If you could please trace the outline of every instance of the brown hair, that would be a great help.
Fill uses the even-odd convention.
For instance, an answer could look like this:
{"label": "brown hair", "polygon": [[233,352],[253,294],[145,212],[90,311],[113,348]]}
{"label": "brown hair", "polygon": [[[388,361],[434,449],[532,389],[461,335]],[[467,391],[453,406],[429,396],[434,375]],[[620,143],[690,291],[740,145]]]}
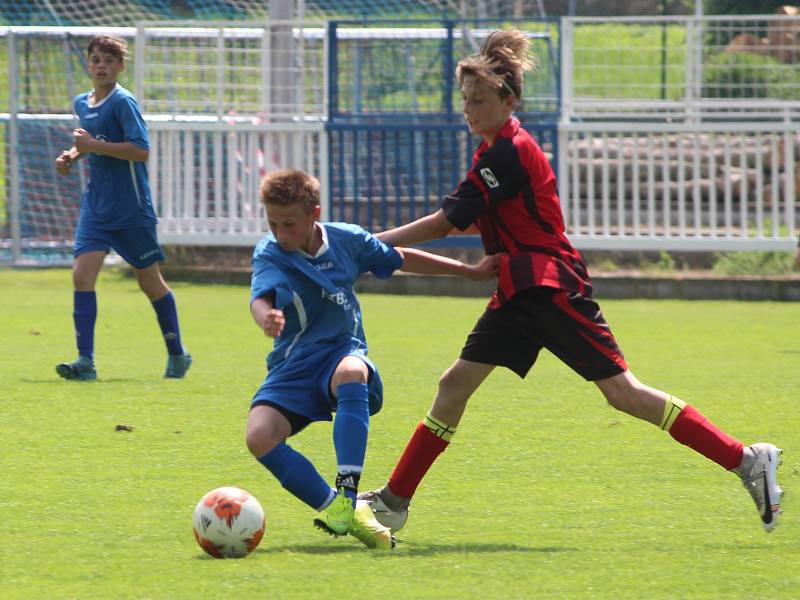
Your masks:
{"label": "brown hair", "polygon": [[121,61],[126,60],[128,53],[128,47],[126,41],[118,37],[106,35],[96,35],[90,41],[87,50],[87,56],[90,56],[95,48],[99,51],[116,57]]}
{"label": "brown hair", "polygon": [[285,206],[296,204],[301,204],[309,215],[320,203],[320,183],[316,178],[302,171],[294,169],[283,169],[269,173],[263,177],[260,186],[260,201],[265,207],[269,204]]}
{"label": "brown hair", "polygon": [[521,99],[523,86],[523,75],[525,71],[534,70],[536,66],[536,58],[529,49],[529,39],[525,33],[517,29],[495,30],[487,36],[481,45],[478,53],[460,60],[456,69],[456,78],[461,85],[466,75],[472,75],[487,84],[498,92],[502,99],[512,94],[517,100]]}

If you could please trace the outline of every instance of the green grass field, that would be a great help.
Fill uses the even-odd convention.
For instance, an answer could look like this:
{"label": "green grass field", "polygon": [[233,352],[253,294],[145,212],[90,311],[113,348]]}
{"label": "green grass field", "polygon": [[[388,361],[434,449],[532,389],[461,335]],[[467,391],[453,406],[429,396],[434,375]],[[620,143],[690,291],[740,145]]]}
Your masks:
{"label": "green grass field", "polygon": [[[314,513],[289,496],[247,452],[242,435],[250,397],[262,380],[269,343],[250,322],[246,287],[174,284],[186,342],[196,361],[186,380],[163,381],[164,351],[152,310],[132,280],[110,272],[101,275],[96,346],[99,382],[71,383],[57,379],[53,364],[73,357],[69,271],[0,271],[1,352],[0,411],[1,458],[0,513],[4,527],[0,555],[3,599],[65,599],[352,598],[796,598],[800,587],[800,528],[795,494],[800,482],[800,420],[796,402],[800,383],[800,310],[796,304],[724,302],[609,301],[602,304],[634,372],[645,382],[670,391],[692,403],[726,430],[746,441],[772,440],[785,450],[780,480],[787,493],[783,523],[772,535],[764,534],[749,496],[734,477],[656,429],[608,408],[597,391],[545,352],[526,382],[499,370],[474,397],[453,443],[421,486],[400,546],[390,556],[373,554],[352,539],[331,539],[310,526]],[[382,370],[386,391],[385,410],[373,419],[363,489],[381,484],[430,401],[440,372],[454,359],[485,300],[367,295],[361,297],[372,356]],[[193,541],[190,514],[203,493],[222,485],[237,485],[254,493],[265,508],[268,529],[259,549],[247,559],[219,561],[206,556]],[[331,479],[335,472],[330,423],[312,426],[292,441]],[[114,430],[119,423],[135,427],[131,432]]]}

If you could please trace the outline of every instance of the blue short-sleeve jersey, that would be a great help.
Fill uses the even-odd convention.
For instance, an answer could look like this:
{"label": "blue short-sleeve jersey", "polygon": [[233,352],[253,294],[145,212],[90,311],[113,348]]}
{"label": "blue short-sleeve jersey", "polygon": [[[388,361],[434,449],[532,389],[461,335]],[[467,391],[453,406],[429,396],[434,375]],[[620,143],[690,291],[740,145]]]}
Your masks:
{"label": "blue short-sleeve jersey", "polygon": [[[124,229],[151,225],[157,221],[152,204],[146,162],[128,161],[104,155],[90,153],[88,157],[90,169],[90,179],[82,197],[80,218],[83,225],[103,229]],[[118,84],[106,98],[94,105],[88,104],[91,91],[77,96],[74,101],[74,111],[79,119],[81,127],[89,132],[94,138],[110,142],[130,142],[141,148],[149,150],[149,139],[147,127],[140,113],[136,100],[128,90]]]}
{"label": "blue short-sleeve jersey", "polygon": [[315,258],[299,252],[288,253],[282,250],[273,236],[269,234],[256,245],[252,261],[251,300],[270,294],[274,295],[274,306],[283,310],[286,321],[282,334],[274,340],[274,348],[267,358],[267,365],[272,375],[286,365],[307,362],[310,369],[315,369],[314,357],[348,345],[354,350],[367,351],[360,306],[352,286],[360,274],[369,271],[381,278],[386,278],[403,265],[402,257],[395,249],[385,244],[358,226],[341,223],[317,224],[323,228],[323,247]]}

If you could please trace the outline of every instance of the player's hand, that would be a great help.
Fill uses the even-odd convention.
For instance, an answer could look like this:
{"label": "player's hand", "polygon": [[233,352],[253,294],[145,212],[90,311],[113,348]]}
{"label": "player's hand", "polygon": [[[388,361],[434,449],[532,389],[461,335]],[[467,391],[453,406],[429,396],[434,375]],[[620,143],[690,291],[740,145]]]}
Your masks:
{"label": "player's hand", "polygon": [[495,254],[486,256],[478,263],[474,265],[468,265],[468,278],[477,281],[485,281],[497,277],[499,272],[502,254]]}
{"label": "player's hand", "polygon": [[73,161],[68,151],[65,150],[54,160],[57,172],[61,175],[69,175],[71,167]]}
{"label": "player's hand", "polygon": [[271,308],[264,315],[261,325],[266,336],[273,337],[277,337],[282,333],[285,323],[285,318],[283,312],[279,309]]}
{"label": "player's hand", "polygon": [[74,145],[80,154],[92,152],[92,148],[94,144],[95,140],[89,132],[81,128],[77,128],[73,132]]}

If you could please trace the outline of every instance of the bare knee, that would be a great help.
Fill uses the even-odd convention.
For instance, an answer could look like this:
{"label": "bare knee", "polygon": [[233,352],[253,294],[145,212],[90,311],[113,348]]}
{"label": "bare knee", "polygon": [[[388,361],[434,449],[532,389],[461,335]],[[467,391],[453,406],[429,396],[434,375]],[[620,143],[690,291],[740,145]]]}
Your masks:
{"label": "bare knee", "polygon": [[264,456],[284,440],[276,432],[267,426],[262,424],[252,427],[248,427],[246,435],[246,442],[249,452],[256,458]]}
{"label": "bare knee", "polygon": [[595,383],[606,399],[609,405],[616,409],[627,413],[631,413],[631,408],[636,404],[640,390],[636,388],[641,387],[640,383],[629,371],[609,378],[597,381]]}
{"label": "bare knee", "polygon": [[630,407],[632,403],[632,398],[629,390],[621,388],[614,388],[602,390],[608,404],[615,409],[624,412],[630,412]]}
{"label": "bare knee", "polygon": [[98,274],[95,270],[92,265],[85,266],[81,265],[76,265],[72,272],[74,289],[81,291],[90,291],[94,290],[95,283],[97,279]]}
{"label": "bare knee", "polygon": [[256,458],[264,456],[292,434],[291,426],[285,416],[273,406],[261,404],[252,408],[248,417],[246,436],[246,443],[249,450]]}
{"label": "bare knee", "polygon": [[605,397],[610,406],[634,417],[658,424],[663,410],[666,394],[642,383],[628,371],[608,379],[595,382]]}
{"label": "bare knee", "polygon": [[347,383],[361,383],[365,384],[368,382],[369,372],[367,365],[360,358],[353,356],[346,356],[338,364],[330,380],[330,387],[336,394],[336,389],[341,385]]}
{"label": "bare knee", "polygon": [[137,269],[136,273],[139,289],[152,301],[163,298],[170,291],[162,277],[157,263],[145,269]]}

